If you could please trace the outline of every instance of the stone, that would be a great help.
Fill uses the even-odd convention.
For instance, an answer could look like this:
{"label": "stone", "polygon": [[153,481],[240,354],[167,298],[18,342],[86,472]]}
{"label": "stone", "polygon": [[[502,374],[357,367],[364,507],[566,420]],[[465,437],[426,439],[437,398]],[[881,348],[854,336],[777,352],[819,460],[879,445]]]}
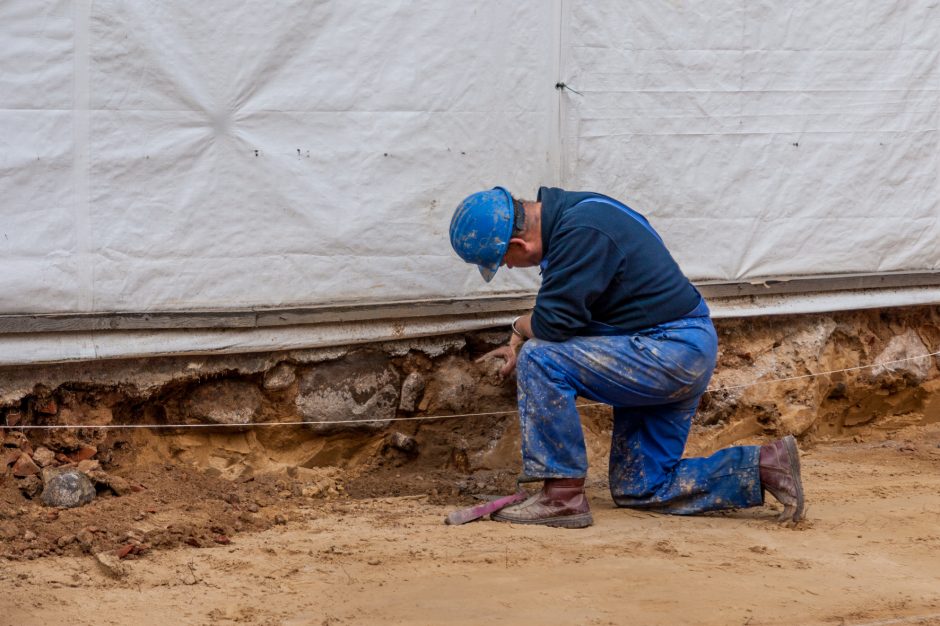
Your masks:
{"label": "stone", "polygon": [[51,476],[46,482],[41,497],[43,505],[66,508],[71,508],[84,505],[94,500],[96,493],[95,488],[90,479],[84,474],[76,469],[68,469]]}
{"label": "stone", "polygon": [[123,496],[133,492],[134,490],[132,485],[125,479],[121,477],[109,475],[105,484],[118,496]]}
{"label": "stone", "polygon": [[914,330],[907,330],[905,333],[893,336],[883,351],[875,357],[874,362],[877,366],[871,370],[872,377],[878,377],[889,372],[898,373],[911,379],[914,384],[920,384],[926,380],[930,374],[931,364],[931,358],[914,358],[908,361],[894,362],[915,357],[920,357],[931,352]]}
{"label": "stone", "polygon": [[464,413],[474,410],[477,399],[476,393],[477,385],[467,366],[466,362],[457,358],[449,358],[440,364],[439,369],[435,372],[425,397],[431,396],[430,407],[432,411],[452,411],[456,413]]}
{"label": "stone", "polygon": [[303,419],[314,430],[322,433],[339,431],[354,428],[379,429],[386,427],[391,419],[395,417],[399,403],[400,375],[381,353],[358,352],[336,361],[319,365],[300,377],[299,390],[295,403]]}
{"label": "stone", "polygon": [[87,460],[80,461],[77,465],[77,469],[86,475],[90,472],[97,471],[100,467],[99,461],[91,459],[85,459]]}
{"label": "stone", "polygon": [[41,467],[46,467],[55,464],[55,453],[44,446],[39,446],[34,450],[32,457],[34,461]]}
{"label": "stone", "polygon": [[280,363],[264,374],[263,388],[270,391],[278,391],[283,390],[291,386],[296,381],[296,375],[294,367],[286,363]]}
{"label": "stone", "polygon": [[260,390],[253,384],[241,381],[224,380],[203,384],[190,394],[184,404],[187,422],[234,425],[247,425],[256,419],[262,408],[263,396]]}
{"label": "stone", "polygon": [[26,541],[32,541],[36,539],[38,535],[34,532],[30,530],[26,530],[23,535],[23,539]]}
{"label": "stone", "polygon": [[33,461],[31,457],[23,451],[13,466],[13,475],[17,477],[24,477],[37,474],[42,470]]}
{"label": "stone", "polygon": [[416,371],[410,373],[405,379],[402,385],[401,392],[401,397],[399,405],[400,410],[411,412],[415,411],[426,385],[426,378],[420,373]]}
{"label": "stone", "polygon": [[388,439],[389,445],[398,450],[410,455],[416,453],[418,448],[417,442],[415,438],[397,431],[390,434]]}
{"label": "stone", "polygon": [[18,482],[18,486],[22,494],[27,498],[32,499],[38,496],[43,491],[43,480],[37,475],[30,475]]}
{"label": "stone", "polygon": [[119,579],[126,577],[129,572],[127,565],[121,561],[115,552],[104,551],[95,554],[96,561],[103,572],[112,578]]}

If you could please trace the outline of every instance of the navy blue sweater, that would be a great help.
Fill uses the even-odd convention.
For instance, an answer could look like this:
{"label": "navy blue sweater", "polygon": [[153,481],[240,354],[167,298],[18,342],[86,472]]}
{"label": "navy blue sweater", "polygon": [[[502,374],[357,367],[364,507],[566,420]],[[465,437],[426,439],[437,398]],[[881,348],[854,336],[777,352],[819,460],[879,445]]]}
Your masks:
{"label": "navy blue sweater", "polygon": [[595,321],[628,332],[636,331],[680,318],[694,309],[700,301],[700,295],[683,273],[661,241],[634,218],[615,206],[597,202],[586,202],[574,208],[582,200],[603,195],[586,192],[567,192],[561,189],[541,187],[537,199],[542,203],[541,228],[543,247],[542,280],[532,317],[532,327],[536,338],[561,342],[573,336],[602,334],[588,326]]}

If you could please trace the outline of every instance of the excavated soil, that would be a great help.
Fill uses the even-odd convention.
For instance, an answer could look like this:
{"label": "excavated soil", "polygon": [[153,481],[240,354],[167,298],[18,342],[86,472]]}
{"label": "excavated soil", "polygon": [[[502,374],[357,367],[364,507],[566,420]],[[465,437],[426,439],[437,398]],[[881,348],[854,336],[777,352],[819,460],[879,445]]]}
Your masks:
{"label": "excavated soil", "polygon": [[849,440],[818,443],[803,452],[809,519],[792,529],[773,523],[776,506],[698,517],[673,517],[613,508],[603,479],[603,419],[587,417],[593,467],[589,483],[596,525],[581,531],[505,525],[485,520],[458,527],[444,526],[443,517],[455,507],[477,502],[477,495],[504,492],[510,476],[495,471],[465,475],[456,470],[431,469],[396,453],[385,453],[369,469],[273,471],[231,480],[216,469],[153,460],[147,452],[160,446],[149,436],[137,436],[113,452],[110,470],[142,488],[119,497],[104,493],[89,506],[53,511],[21,498],[8,477],[0,486],[0,508],[6,541],[0,542],[0,585],[5,590],[2,624],[385,624],[391,623],[690,624],[940,624],[940,424],[911,426],[895,431],[871,429]]}

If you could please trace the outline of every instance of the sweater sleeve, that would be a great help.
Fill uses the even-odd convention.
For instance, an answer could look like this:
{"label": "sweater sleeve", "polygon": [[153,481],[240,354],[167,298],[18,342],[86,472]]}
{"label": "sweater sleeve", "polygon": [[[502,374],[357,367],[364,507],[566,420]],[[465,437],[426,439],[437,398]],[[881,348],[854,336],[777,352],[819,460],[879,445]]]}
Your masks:
{"label": "sweater sleeve", "polygon": [[623,260],[623,254],[608,234],[591,227],[577,226],[562,229],[553,237],[551,249],[547,258],[547,267],[543,274],[543,281],[537,296],[532,318],[532,329],[537,338],[557,342],[564,341],[576,335],[591,322],[590,306],[607,288],[616,275]]}

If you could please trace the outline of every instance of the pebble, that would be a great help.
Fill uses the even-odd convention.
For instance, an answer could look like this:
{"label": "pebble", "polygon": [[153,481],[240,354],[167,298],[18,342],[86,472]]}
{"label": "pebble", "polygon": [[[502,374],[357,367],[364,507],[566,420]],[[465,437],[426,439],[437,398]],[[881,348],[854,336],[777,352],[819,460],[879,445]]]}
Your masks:
{"label": "pebble", "polygon": [[249,512],[255,513],[259,511],[260,507],[256,503],[252,502],[247,505],[246,508]]}
{"label": "pebble", "polygon": [[26,530],[24,533],[23,538],[26,541],[32,541],[36,539],[37,537],[36,533],[30,530]]}
{"label": "pebble", "polygon": [[275,524],[279,525],[283,525],[287,524],[287,517],[282,514],[277,514],[274,519]]}

